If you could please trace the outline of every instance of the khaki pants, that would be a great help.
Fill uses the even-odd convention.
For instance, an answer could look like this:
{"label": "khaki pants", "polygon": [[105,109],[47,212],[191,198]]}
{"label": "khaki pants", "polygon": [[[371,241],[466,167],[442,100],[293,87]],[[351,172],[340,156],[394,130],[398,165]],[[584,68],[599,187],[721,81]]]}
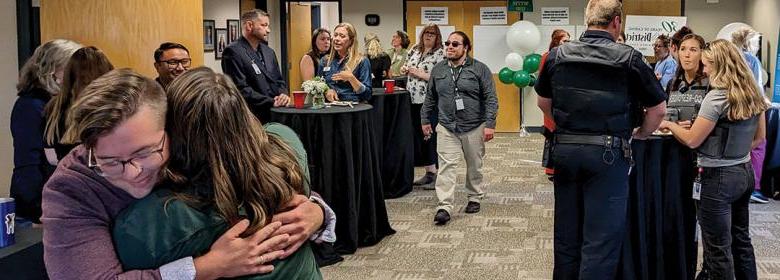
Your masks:
{"label": "khaki pants", "polygon": [[442,209],[451,214],[454,206],[457,166],[463,156],[467,166],[467,170],[465,186],[467,191],[469,201],[480,202],[486,193],[482,190],[482,181],[483,177],[482,170],[483,160],[485,152],[485,147],[483,138],[484,128],[483,124],[469,132],[457,134],[449,131],[440,124],[436,128],[438,145],[437,150],[439,161],[438,177],[435,186],[438,199],[438,205],[437,210]]}

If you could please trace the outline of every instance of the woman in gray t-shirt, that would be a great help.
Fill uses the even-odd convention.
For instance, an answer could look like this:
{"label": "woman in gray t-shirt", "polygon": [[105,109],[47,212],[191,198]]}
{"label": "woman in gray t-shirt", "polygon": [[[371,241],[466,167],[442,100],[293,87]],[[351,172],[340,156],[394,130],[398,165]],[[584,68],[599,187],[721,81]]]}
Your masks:
{"label": "woman in gray t-shirt", "polygon": [[669,121],[663,121],[660,128],[670,130],[679,141],[692,148],[697,149],[699,170],[697,181],[694,185],[693,199],[699,199],[697,215],[701,226],[704,243],[704,255],[707,262],[707,272],[712,279],[757,279],[755,259],[748,231],[749,225],[748,203],[755,184],[749,153],[752,147],[765,138],[764,112],[769,106],[752,81],[751,73],[736,47],[728,41],[719,39],[712,42],[702,53],[702,60],[705,74],[709,75],[710,85],[714,89],[705,96],[693,125],[688,129]]}

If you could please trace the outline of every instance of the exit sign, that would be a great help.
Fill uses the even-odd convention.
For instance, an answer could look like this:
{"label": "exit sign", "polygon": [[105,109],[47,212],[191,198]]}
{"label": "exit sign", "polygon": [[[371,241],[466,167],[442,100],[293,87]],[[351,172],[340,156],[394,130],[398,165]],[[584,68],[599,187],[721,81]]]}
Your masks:
{"label": "exit sign", "polygon": [[508,3],[508,11],[528,12],[532,12],[533,10],[533,1],[531,0],[509,0]]}

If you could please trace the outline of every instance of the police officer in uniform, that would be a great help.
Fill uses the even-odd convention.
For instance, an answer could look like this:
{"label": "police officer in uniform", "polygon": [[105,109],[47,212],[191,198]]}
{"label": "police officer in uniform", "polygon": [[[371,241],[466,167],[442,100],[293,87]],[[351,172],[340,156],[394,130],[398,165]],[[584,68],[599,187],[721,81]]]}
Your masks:
{"label": "police officer in uniform", "polygon": [[544,65],[535,88],[539,96],[538,105],[546,115],[552,116],[556,124],[552,157],[555,168],[554,279],[615,279],[625,231],[628,191],[628,176],[631,164],[631,152],[630,139],[644,139],[656,130],[665,113],[665,95],[652,70],[643,61],[641,53],[627,45],[615,43],[621,29],[622,3],[618,0],[590,0],[586,8],[587,30],[578,41],[568,43],[551,50]]}

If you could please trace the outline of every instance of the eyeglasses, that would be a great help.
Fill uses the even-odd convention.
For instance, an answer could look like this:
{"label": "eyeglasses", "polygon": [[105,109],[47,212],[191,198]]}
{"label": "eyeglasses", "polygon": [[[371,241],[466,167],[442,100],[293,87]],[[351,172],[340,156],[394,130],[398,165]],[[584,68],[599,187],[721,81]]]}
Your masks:
{"label": "eyeglasses", "polygon": [[98,163],[93,152],[93,148],[89,149],[88,160],[88,167],[94,170],[99,175],[105,177],[119,177],[123,175],[125,170],[125,166],[129,164],[136,168],[141,173],[145,167],[149,167],[157,165],[161,163],[163,158],[162,152],[164,151],[166,134],[164,133],[160,142],[157,146],[160,148],[154,150],[145,152],[127,160],[112,160],[101,163]]}
{"label": "eyeglasses", "polygon": [[463,45],[463,44],[457,41],[447,41],[443,44],[448,47],[451,46],[455,48],[459,47],[459,46]]}
{"label": "eyeglasses", "polygon": [[425,32],[422,34],[426,35],[435,36],[439,35],[437,33],[428,31],[429,32]]}
{"label": "eyeglasses", "polygon": [[177,68],[180,63],[182,67],[186,69],[186,68],[190,67],[191,63],[191,59],[184,59],[178,60],[170,59],[172,60],[161,61],[159,62],[164,63],[170,68]]}

